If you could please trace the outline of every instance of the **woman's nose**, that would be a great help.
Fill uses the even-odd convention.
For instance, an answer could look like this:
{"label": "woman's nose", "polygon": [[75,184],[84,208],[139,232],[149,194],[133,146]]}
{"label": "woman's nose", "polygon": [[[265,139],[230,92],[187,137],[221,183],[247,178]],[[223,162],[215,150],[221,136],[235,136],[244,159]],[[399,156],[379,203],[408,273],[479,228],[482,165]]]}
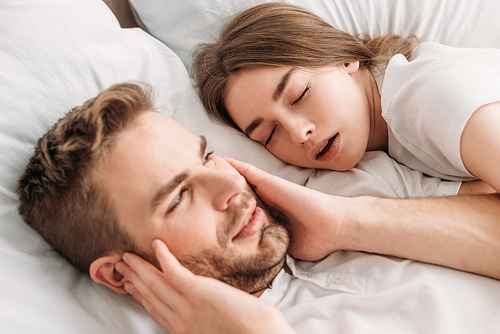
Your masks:
{"label": "woman's nose", "polygon": [[287,130],[293,143],[298,145],[303,144],[314,131],[314,125],[310,122],[306,120],[302,119],[297,119],[289,121],[287,125]]}

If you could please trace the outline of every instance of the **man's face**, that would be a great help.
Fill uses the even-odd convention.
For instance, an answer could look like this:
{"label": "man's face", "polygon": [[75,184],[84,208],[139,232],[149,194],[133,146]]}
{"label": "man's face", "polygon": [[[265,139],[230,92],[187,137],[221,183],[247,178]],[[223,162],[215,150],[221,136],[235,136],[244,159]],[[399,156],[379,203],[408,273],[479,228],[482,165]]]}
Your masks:
{"label": "man's face", "polygon": [[139,247],[147,253],[152,253],[152,241],[156,238],[163,240],[180,262],[197,274],[216,278],[248,292],[254,292],[266,286],[282,267],[288,243],[288,235],[285,229],[276,223],[253,193],[243,177],[223,159],[206,153],[206,139],[192,134],[169,118],[154,112],[146,112],[118,137],[116,144],[100,166],[102,182],[117,210],[119,223],[130,235]]}

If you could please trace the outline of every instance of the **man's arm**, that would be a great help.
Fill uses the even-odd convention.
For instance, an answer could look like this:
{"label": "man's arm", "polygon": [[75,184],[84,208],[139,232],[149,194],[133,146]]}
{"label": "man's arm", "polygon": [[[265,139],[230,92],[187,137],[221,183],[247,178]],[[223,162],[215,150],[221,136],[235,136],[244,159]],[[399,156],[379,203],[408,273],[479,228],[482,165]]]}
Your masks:
{"label": "man's arm", "polygon": [[318,260],[337,250],[343,249],[363,251],[402,257],[476,273],[500,279],[500,195],[473,195],[412,199],[392,199],[363,196],[349,198],[329,195],[303,187],[266,173],[248,164],[229,160],[236,169],[245,176],[261,199],[270,206],[280,212],[291,238],[289,253],[294,257],[305,260]]}

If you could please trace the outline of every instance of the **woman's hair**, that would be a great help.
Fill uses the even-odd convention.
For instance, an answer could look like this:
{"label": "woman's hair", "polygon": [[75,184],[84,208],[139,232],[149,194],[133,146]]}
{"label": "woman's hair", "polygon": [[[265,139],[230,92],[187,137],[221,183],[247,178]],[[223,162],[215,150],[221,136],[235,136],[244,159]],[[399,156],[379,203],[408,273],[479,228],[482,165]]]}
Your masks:
{"label": "woman's hair", "polygon": [[99,163],[106,158],[118,136],[143,112],[154,109],[149,86],[125,83],[113,86],[68,113],[62,118],[39,140],[34,153],[18,183],[17,191],[20,203],[19,212],[25,221],[47,241],[52,247],[77,268],[87,272],[91,263],[99,257],[114,253],[120,254],[125,251],[135,252],[149,259],[147,255],[137,249],[132,239],[120,226],[117,219],[116,210],[101,182],[99,172]]}
{"label": "woman's hair", "polygon": [[226,125],[239,129],[230,117],[224,105],[224,96],[229,80],[244,69],[271,66],[283,66],[297,68],[319,68],[359,61],[361,66],[372,71],[382,71],[392,56],[399,53],[409,57],[412,49],[418,44],[417,38],[405,38],[392,34],[371,39],[367,37],[356,37],[335,28],[316,15],[300,7],[283,3],[266,3],[243,11],[228,22],[221,32],[218,40],[213,43],[199,45],[195,51],[193,68],[194,74],[202,101],[211,116]]}

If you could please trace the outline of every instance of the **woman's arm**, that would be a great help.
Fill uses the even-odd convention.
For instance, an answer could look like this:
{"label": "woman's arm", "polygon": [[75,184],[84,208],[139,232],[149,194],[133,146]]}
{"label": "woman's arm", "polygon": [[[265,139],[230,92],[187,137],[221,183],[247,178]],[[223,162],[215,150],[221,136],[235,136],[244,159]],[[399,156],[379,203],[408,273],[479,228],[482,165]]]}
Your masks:
{"label": "woman's arm", "polygon": [[500,101],[498,102],[489,104],[483,106],[474,112],[467,123],[462,134],[460,144],[462,161],[468,170],[474,175],[489,184],[498,192],[500,192],[500,140],[499,136],[500,132]]}
{"label": "woman's arm", "polygon": [[392,199],[363,196],[350,198],[329,195],[300,186],[264,172],[251,165],[229,160],[232,165],[244,176],[264,202],[280,212],[291,238],[289,253],[296,258],[307,260],[319,260],[333,251],[342,249],[363,251],[402,257],[476,273],[500,279],[500,199],[500,195],[471,195],[414,199]]}
{"label": "woman's arm", "polygon": [[498,192],[488,184],[485,182],[481,180],[474,180],[476,181],[472,181],[462,182],[462,183],[458,192],[458,195],[475,195],[494,194]]}
{"label": "woman's arm", "polygon": [[349,249],[358,249],[369,252],[392,255],[440,265],[500,279],[500,209],[500,194],[488,195],[457,196],[404,200],[367,197],[353,198],[349,210],[350,221],[346,239],[351,243],[345,247]]}

